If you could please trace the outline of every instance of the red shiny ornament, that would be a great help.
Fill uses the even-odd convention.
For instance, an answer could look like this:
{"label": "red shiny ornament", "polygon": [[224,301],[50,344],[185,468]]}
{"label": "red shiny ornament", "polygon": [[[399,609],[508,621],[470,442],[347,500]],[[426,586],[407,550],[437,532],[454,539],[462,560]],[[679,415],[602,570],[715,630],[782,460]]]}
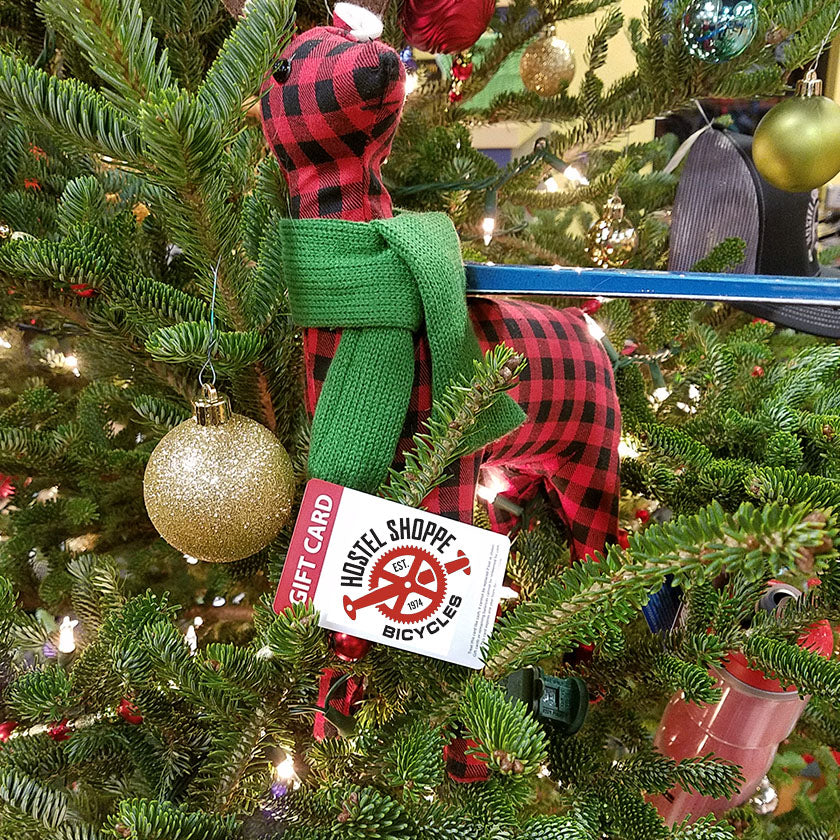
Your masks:
{"label": "red shiny ornament", "polygon": [[10,498],[15,492],[15,486],[13,482],[13,478],[10,476],[4,475],[0,473],[0,499]]}
{"label": "red shiny ornament", "polygon": [[618,543],[622,549],[628,549],[630,544],[629,541],[629,532],[625,529],[621,528],[618,532]]}
{"label": "red shiny ornament", "polygon": [[751,323],[755,324],[757,323],[766,324],[771,323],[767,320],[759,317],[756,317],[752,319]]}
{"label": "red shiny ornament", "polygon": [[594,298],[593,299],[589,299],[583,302],[580,307],[581,311],[591,316],[598,312],[602,306],[602,302]]}
{"label": "red shiny ornament", "polygon": [[486,29],[495,11],[496,0],[404,0],[400,12],[400,22],[407,41],[412,47],[432,53],[456,53],[472,47]]}
{"label": "red shiny ornament", "polygon": [[143,721],[143,717],[138,710],[134,703],[124,697],[120,702],[117,712],[127,723],[134,725],[140,725]]}
{"label": "red shiny ornament", "polygon": [[72,733],[68,725],[68,719],[66,717],[61,721],[50,724],[47,730],[48,737],[57,742],[62,742],[70,739]]}
{"label": "red shiny ornament", "polygon": [[461,101],[463,97],[461,93],[451,89],[448,96],[451,103],[456,103]]}
{"label": "red shiny ornament", "polygon": [[71,284],[70,288],[77,296],[89,298],[96,294],[96,290],[92,288],[86,283],[79,283],[77,284]]}
{"label": "red shiny ornament", "polygon": [[636,518],[643,523],[649,522],[650,517],[650,511],[646,509],[642,508],[636,512]]}
{"label": "red shiny ornament", "polygon": [[15,721],[5,721],[0,724],[0,742],[6,742],[9,738],[14,730],[20,725]]}
{"label": "red shiny ornament", "polygon": [[469,79],[473,72],[474,66],[472,62],[464,63],[459,63],[457,62],[453,64],[451,72],[454,78],[461,81],[465,81]]}
{"label": "red shiny ornament", "polygon": [[371,642],[346,633],[334,632],[331,638],[331,646],[336,657],[346,662],[355,662],[363,658],[367,653],[371,646]]}
{"label": "red shiny ornament", "polygon": [[758,365],[756,365],[751,372],[751,376],[755,378],[759,378],[764,376],[765,374],[764,368]]}

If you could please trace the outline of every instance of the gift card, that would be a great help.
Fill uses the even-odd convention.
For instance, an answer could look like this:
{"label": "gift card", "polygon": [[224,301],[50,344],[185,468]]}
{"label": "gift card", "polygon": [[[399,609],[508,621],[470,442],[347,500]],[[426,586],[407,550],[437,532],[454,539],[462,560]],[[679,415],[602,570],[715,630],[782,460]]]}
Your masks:
{"label": "gift card", "polygon": [[313,478],[308,482],[274,603],[276,613],[295,603],[314,601],[321,627],[474,668],[483,667],[482,648],[491,632],[495,620],[510,544],[506,536]]}

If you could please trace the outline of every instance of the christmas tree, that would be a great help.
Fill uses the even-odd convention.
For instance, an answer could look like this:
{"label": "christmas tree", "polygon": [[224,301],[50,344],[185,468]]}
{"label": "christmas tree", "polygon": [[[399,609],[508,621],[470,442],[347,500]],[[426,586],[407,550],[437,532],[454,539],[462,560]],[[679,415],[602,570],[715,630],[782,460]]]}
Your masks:
{"label": "christmas tree", "polygon": [[[289,217],[305,216],[265,139],[267,84],[283,85],[306,56],[277,61],[295,34],[328,22],[321,3],[268,2],[167,4],[134,0],[44,0],[3,4],[0,62],[1,224],[0,458],[3,542],[0,546],[0,837],[177,840],[208,838],[455,838],[539,840],[838,836],[839,671],[829,623],[840,621],[840,568],[837,563],[840,437],[840,349],[830,342],[777,328],[720,303],[586,301],[609,353],[623,421],[618,542],[580,535],[549,492],[513,493],[482,475],[474,523],[510,529],[509,591],[478,670],[325,631],[308,603],[272,610],[304,484],[326,433],[308,418],[304,347],[288,251]],[[743,43],[718,56],[696,31],[698,4],[651,0],[633,14],[613,0],[537,0],[488,10],[488,31],[471,50],[441,4],[431,45],[455,60],[405,56],[416,79],[381,180],[400,208],[445,211],[458,226],[466,257],[483,261],[591,266],[593,242],[586,232],[612,197],[619,196],[639,244],[620,259],[632,268],[662,268],[667,260],[668,230],[662,211],[674,202],[676,138],[628,141],[631,127],[704,97],[782,96],[793,71],[817,59],[837,25],[836,2],[712,3],[742,17]],[[459,369],[393,470],[369,490],[401,504],[423,508],[467,459],[470,438],[503,412],[508,391],[536,377],[513,347],[499,346]],[[195,538],[192,553],[162,541],[144,508],[143,471],[162,438],[185,421],[230,429],[212,381],[250,432],[217,452],[231,468],[216,475],[225,521],[180,516],[172,542]],[[669,805],[684,795],[736,800],[755,767],[722,760],[709,745],[675,758],[661,738],[692,729],[691,717],[735,694],[743,698],[732,726],[743,735],[759,718],[797,726],[749,747],[771,758],[783,740],[769,783],[800,786],[794,807],[775,819],[748,805],[668,820]],[[501,168],[473,145],[474,127],[509,120],[553,125],[532,151]],[[584,20],[591,33],[572,94],[562,26]],[[182,471],[169,469],[155,522],[194,497]],[[612,43],[629,37],[636,64],[608,88],[601,79]],[[640,610],[682,592],[680,620],[651,631]],[[701,268],[720,272],[740,262],[744,243],[728,238],[714,245]],[[384,40],[405,48],[395,9],[385,19]],[[523,67],[524,91],[501,85],[504,65]],[[803,781],[804,755],[820,772],[820,784]],[[360,393],[383,369],[348,385]]]}

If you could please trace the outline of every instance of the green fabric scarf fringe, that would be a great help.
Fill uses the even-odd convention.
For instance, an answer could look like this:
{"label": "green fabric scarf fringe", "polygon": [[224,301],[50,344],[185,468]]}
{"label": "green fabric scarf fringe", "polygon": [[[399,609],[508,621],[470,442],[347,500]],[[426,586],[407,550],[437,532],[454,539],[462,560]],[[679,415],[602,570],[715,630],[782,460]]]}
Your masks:
{"label": "green fabric scarf fringe", "polygon": [[[480,349],[468,315],[465,296],[466,282],[457,233],[449,217],[441,213],[402,213],[393,218],[365,223],[326,219],[280,220],[284,266],[293,320],[300,326],[343,330],[342,337],[324,383],[313,420],[309,466],[310,475],[366,492],[374,492],[382,485],[394,458],[409,405],[414,376],[414,335],[425,323],[432,359],[432,394],[437,400],[453,378],[471,378]],[[507,394],[480,415],[468,442],[471,453],[510,432],[525,420],[524,412]]]}

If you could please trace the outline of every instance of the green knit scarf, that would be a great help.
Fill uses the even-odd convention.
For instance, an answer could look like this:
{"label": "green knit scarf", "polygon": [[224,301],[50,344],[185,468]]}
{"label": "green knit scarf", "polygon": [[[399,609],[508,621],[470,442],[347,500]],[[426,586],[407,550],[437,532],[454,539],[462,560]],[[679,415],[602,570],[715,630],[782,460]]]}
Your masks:
{"label": "green knit scarf", "polygon": [[[366,223],[327,219],[283,219],[281,225],[284,267],[293,320],[302,327],[342,328],[342,337],[324,383],[313,420],[309,467],[310,475],[370,493],[382,484],[392,463],[406,417],[414,379],[414,335],[425,322],[432,358],[432,395],[438,399],[452,379],[473,376],[473,360],[480,358],[480,349],[467,312],[464,273],[458,237],[449,217],[440,213],[402,213],[394,218]],[[524,421],[526,415],[506,394],[480,416],[467,442],[471,452],[510,432]]]}

